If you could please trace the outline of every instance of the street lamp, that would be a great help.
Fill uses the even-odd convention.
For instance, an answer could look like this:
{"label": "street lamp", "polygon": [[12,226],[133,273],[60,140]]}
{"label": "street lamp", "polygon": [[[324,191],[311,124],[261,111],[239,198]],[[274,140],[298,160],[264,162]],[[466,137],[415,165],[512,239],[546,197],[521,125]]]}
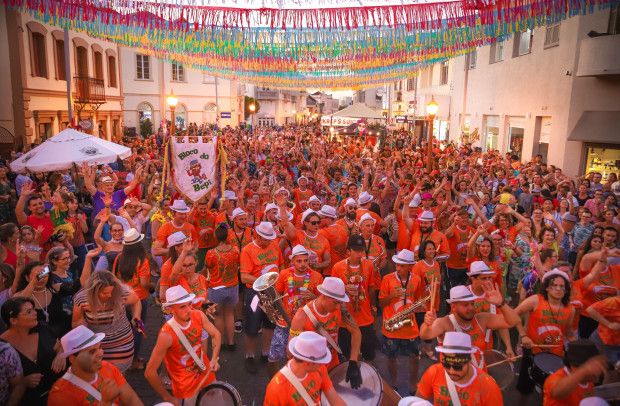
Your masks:
{"label": "street lamp", "polygon": [[426,110],[429,123],[429,127],[427,151],[427,169],[429,173],[432,171],[432,156],[433,134],[433,124],[435,117],[438,113],[439,107],[438,103],[435,100],[433,96],[431,100],[426,106]]}
{"label": "street lamp", "polygon": [[176,127],[175,122],[175,108],[178,102],[177,98],[174,94],[173,90],[171,90],[171,94],[166,99],[167,103],[170,108],[171,112],[171,119],[170,136],[174,135]]}
{"label": "street lamp", "polygon": [[254,129],[254,114],[256,110],[256,105],[253,103],[251,103],[248,107],[250,111],[251,115],[251,121],[252,133]]}

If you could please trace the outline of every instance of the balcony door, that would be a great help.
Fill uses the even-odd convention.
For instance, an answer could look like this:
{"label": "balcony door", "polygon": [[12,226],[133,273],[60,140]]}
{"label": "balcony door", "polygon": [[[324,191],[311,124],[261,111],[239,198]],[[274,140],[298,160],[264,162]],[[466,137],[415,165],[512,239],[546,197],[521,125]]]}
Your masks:
{"label": "balcony door", "polygon": [[88,77],[88,56],[87,49],[82,46],[77,46],[75,54],[76,54],[76,72],[78,77]]}

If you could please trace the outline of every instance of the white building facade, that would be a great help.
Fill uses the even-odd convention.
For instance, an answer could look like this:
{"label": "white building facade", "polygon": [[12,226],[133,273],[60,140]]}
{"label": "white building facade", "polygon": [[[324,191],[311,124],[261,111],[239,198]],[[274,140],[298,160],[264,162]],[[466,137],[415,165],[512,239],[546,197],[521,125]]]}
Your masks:
{"label": "white building facade", "polygon": [[293,124],[302,122],[307,114],[306,105],[306,93],[302,91],[272,89],[263,87],[256,87],[254,90],[256,99],[260,105],[259,111],[255,114],[254,121],[254,125],[261,126],[267,126]]}

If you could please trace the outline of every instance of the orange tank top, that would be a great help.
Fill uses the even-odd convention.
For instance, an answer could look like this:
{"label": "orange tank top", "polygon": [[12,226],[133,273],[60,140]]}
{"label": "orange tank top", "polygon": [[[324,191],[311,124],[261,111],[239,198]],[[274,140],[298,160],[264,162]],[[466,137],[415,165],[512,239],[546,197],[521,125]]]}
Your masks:
{"label": "orange tank top", "polygon": [[463,329],[458,323],[452,313],[447,317],[449,317],[455,331],[459,331],[470,335],[473,348],[477,350],[473,355],[473,361],[475,366],[482,369],[486,369],[483,353],[489,348],[485,339],[486,335],[486,329],[483,329],[478,322],[477,318],[474,315],[474,319],[471,324],[471,328],[467,330]]}
{"label": "orange tank top", "polygon": [[536,354],[542,352],[549,352],[559,356],[564,356],[564,337],[568,332],[570,328],[570,317],[574,307],[570,304],[564,306],[559,310],[553,310],[549,303],[543,296],[539,294],[538,304],[530,315],[527,328],[527,335],[535,344],[548,345],[556,345],[555,347],[549,348],[541,348],[533,347],[533,353]]}
{"label": "orange tank top", "polygon": [[[338,342],[338,332],[342,322],[342,317],[340,307],[339,307],[334,311],[324,315],[319,313],[315,308],[316,299],[306,305],[310,310],[316,319],[336,343]],[[319,333],[312,322],[309,317],[306,316],[306,320],[303,327],[303,331],[313,331]],[[328,344],[332,352],[332,359],[330,363],[327,367],[328,370],[339,363],[338,357],[335,349]],[[298,311],[304,311],[302,308]]]}

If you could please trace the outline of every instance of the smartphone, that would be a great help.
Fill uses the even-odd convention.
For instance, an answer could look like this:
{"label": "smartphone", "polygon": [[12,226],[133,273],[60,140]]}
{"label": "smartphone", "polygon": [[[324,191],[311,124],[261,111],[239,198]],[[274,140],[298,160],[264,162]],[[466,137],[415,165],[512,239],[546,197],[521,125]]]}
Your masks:
{"label": "smartphone", "polygon": [[50,271],[48,266],[45,266],[41,272],[37,275],[37,280],[41,280],[47,276],[49,275]]}
{"label": "smartphone", "polygon": [[87,251],[88,251],[92,250],[96,248],[96,244],[94,243],[88,243],[84,245],[86,246],[85,247]]}

